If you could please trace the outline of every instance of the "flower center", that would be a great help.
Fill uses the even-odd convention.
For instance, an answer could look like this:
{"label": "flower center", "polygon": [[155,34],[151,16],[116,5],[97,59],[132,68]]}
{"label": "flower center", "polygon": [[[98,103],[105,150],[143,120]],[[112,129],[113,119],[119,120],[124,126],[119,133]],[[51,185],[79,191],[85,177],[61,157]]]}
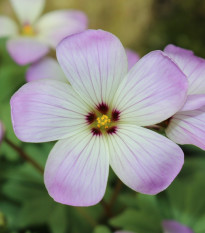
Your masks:
{"label": "flower center", "polygon": [[97,127],[99,128],[103,128],[108,129],[110,125],[111,121],[109,117],[108,116],[103,114],[100,118],[99,116],[96,120],[97,122]]}
{"label": "flower center", "polygon": [[22,35],[29,36],[33,36],[35,33],[33,27],[29,24],[25,24],[22,29]]}

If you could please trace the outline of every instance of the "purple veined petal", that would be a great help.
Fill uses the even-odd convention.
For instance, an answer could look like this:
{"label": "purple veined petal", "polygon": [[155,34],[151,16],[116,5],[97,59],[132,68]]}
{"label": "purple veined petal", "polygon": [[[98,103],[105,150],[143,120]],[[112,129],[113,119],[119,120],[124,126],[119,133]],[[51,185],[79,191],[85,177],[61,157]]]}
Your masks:
{"label": "purple veined petal", "polygon": [[109,153],[107,143],[104,137],[98,136],[94,136],[87,130],[71,137],[61,140],[55,145],[50,154],[46,163],[44,179],[46,187],[51,197],[56,201],[65,204],[75,206],[88,206],[97,204],[101,200],[104,195],[106,187],[109,169]]}
{"label": "purple veined petal", "polygon": [[45,0],[10,0],[11,3],[18,18],[22,25],[25,24],[33,24],[43,11],[45,3]]}
{"label": "purple veined petal", "polygon": [[205,84],[204,80],[205,74],[205,59],[195,56],[193,52],[173,45],[168,45],[164,50],[167,55],[176,63],[185,74],[187,77],[189,81],[189,85],[188,94],[205,94]]}
{"label": "purple veined petal", "polygon": [[115,134],[109,135],[108,139],[110,152],[110,165],[117,175],[127,186],[136,191],[141,193],[154,195],[162,191],[168,187],[180,171],[184,162],[184,154],[180,147],[170,140],[165,137],[150,130],[138,126],[122,124],[118,126],[118,129]]}
{"label": "purple veined petal", "polygon": [[9,39],[7,42],[7,48],[9,53],[16,63],[20,65],[25,65],[36,61],[47,54],[49,51],[49,47],[44,43],[34,38],[24,37],[19,37],[17,38]]}
{"label": "purple veined petal", "polygon": [[95,104],[97,105],[102,102],[109,103],[112,99],[120,83],[124,78],[127,72],[127,59],[124,48],[118,38],[110,33],[100,30],[88,30],[77,34],[73,35],[63,40],[57,47],[57,58],[69,81],[75,90],[90,104]]}
{"label": "purple veined petal", "polygon": [[174,62],[172,62],[170,58],[161,51],[154,51],[141,58],[129,72],[127,78],[124,82],[122,82],[116,94],[113,102],[114,108],[118,109],[121,112],[120,117],[121,122],[136,124],[140,126],[146,126],[158,123],[169,118],[177,112],[184,105],[187,95],[187,88],[188,84],[185,76]]}
{"label": "purple veined petal", "polygon": [[16,35],[18,33],[18,29],[17,25],[13,20],[6,16],[0,16],[0,37],[4,37]]}
{"label": "purple veined petal", "polygon": [[194,233],[190,228],[177,222],[178,221],[168,220],[164,220],[162,223],[163,228],[164,232],[165,233]]}
{"label": "purple veined petal", "polygon": [[60,66],[56,60],[50,57],[45,57],[35,63],[32,64],[28,69],[26,73],[26,78],[27,82],[28,82],[41,79],[52,79],[67,82],[67,80]]}
{"label": "purple veined petal", "polygon": [[205,106],[205,95],[199,94],[197,95],[188,95],[187,99],[184,106],[183,107],[180,111],[180,112],[183,111],[189,111],[198,109],[204,106]]}
{"label": "purple veined petal", "polygon": [[56,140],[68,137],[70,135],[76,134],[80,130],[87,128],[85,116],[89,110],[89,108],[72,88],[70,85],[63,82],[54,80],[43,79],[27,83],[15,93],[11,99],[11,108],[13,128],[17,137],[21,140],[27,142],[43,142]]}
{"label": "purple veined petal", "polygon": [[56,47],[59,42],[66,37],[72,34],[80,32],[85,30],[87,27],[88,22],[87,17],[83,12],[75,10],[60,10],[56,11],[50,12],[42,16],[39,20],[36,25],[36,30],[38,31],[39,37],[43,39],[53,47]]}
{"label": "purple veined petal", "polygon": [[181,144],[192,144],[197,146],[204,150],[205,150],[205,139],[204,141],[205,135],[205,106],[202,106],[204,107],[191,111],[181,111],[177,113],[173,116],[169,122],[167,129],[165,131],[168,138],[169,138],[176,143]]}
{"label": "purple veined petal", "polygon": [[0,145],[3,138],[4,134],[4,127],[1,121],[0,122]]}
{"label": "purple veined petal", "polygon": [[137,62],[140,58],[138,54],[132,50],[128,49],[125,50],[127,55],[128,61],[128,70],[130,70]]}

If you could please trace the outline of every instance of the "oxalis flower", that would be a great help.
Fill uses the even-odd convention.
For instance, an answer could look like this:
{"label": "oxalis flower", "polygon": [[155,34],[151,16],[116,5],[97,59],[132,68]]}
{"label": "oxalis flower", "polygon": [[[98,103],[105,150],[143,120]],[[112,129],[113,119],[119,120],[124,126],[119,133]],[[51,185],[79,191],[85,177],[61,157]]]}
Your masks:
{"label": "oxalis flower", "polygon": [[184,72],[188,79],[189,85],[188,92],[188,96],[187,100],[185,104],[178,112],[165,122],[164,127],[165,125],[166,131],[165,129],[166,134],[170,139],[179,144],[192,144],[197,146],[201,148],[201,149],[205,149],[205,93],[205,84],[204,80],[205,76],[205,60],[194,55],[192,51],[180,48],[173,45],[168,45],[165,49],[165,53],[170,56],[183,72]]}
{"label": "oxalis flower", "polygon": [[87,27],[87,18],[84,13],[79,11],[73,10],[60,10],[47,13],[39,18],[40,14],[41,14],[45,4],[45,0],[9,0],[15,12],[20,24],[19,27],[16,22],[6,16],[0,16],[0,37],[5,37],[5,36],[10,38],[7,43],[7,47],[8,51],[11,56],[18,64],[23,65],[34,62],[35,61],[47,54],[50,48],[55,48],[58,43],[65,37],[71,34],[79,32],[85,30]]}
{"label": "oxalis flower", "polygon": [[68,37],[57,46],[57,58],[70,84],[56,80],[44,79],[30,82],[24,85],[11,99],[11,106],[13,126],[16,134],[19,139],[26,142],[43,142],[59,140],[51,151],[46,164],[44,177],[46,187],[49,193],[57,202],[77,206],[87,206],[96,204],[101,200],[105,192],[109,169],[109,164],[122,181],[133,190],[148,194],[155,194],[165,189],[173,180],[179,172],[183,164],[184,159],[182,150],[174,143],[168,139],[152,131],[142,127],[160,122],[172,115],[181,108],[186,98],[187,80],[185,76],[177,66],[162,51],[153,51],[138,61],[136,65],[128,72],[127,67],[127,59],[125,51],[120,41],[113,34],[99,30],[88,30]]}

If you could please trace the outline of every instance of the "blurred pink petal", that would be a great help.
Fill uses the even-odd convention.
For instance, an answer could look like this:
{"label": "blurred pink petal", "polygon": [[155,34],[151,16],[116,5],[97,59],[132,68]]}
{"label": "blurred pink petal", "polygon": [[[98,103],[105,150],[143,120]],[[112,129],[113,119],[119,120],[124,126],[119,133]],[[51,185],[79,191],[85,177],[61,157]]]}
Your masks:
{"label": "blurred pink petal", "polygon": [[40,18],[36,25],[36,28],[39,34],[39,38],[40,38],[46,41],[50,46],[55,47],[56,47],[59,42],[66,37],[72,34],[77,33],[83,31],[88,28],[87,27],[87,18],[85,14],[83,12],[74,10],[57,10],[59,11],[54,11],[47,13]]}
{"label": "blurred pink petal", "polygon": [[113,101],[114,108],[115,108],[122,112],[121,117],[121,121],[131,124],[136,124],[142,126],[146,126],[158,123],[168,118],[178,111],[183,105],[186,99],[187,84],[187,80],[185,76],[175,64],[161,51],[153,51],[139,60],[133,68],[129,71],[128,75],[127,82],[122,82],[117,92]]}
{"label": "blurred pink petal", "polygon": [[188,94],[205,94],[205,84],[204,80],[205,76],[205,59],[195,56],[193,52],[173,45],[169,45],[165,48],[164,52],[173,59],[179,67],[185,74],[188,78],[189,84]]}
{"label": "blurred pink petal", "polygon": [[82,132],[66,139],[60,141],[55,145],[50,154],[46,165],[44,178],[47,189],[49,193],[54,199],[56,201],[65,204],[76,206],[88,206],[97,204],[103,197],[106,189],[109,167],[109,150],[105,138],[101,137],[93,137],[89,131]]}
{"label": "blurred pink petal", "polygon": [[3,138],[4,134],[4,127],[1,121],[0,122],[0,145]]}
{"label": "blurred pink petal", "polygon": [[164,220],[162,224],[164,231],[164,233],[194,233],[191,229],[186,226],[179,223],[175,221],[171,220],[165,220],[165,222]]}
{"label": "blurred pink petal", "polygon": [[110,151],[110,164],[112,168],[121,180],[129,187],[138,192],[146,194],[156,194],[166,189],[178,174],[181,169],[184,162],[184,158],[183,151],[174,143],[170,140],[150,130],[140,127],[132,125],[127,125],[123,124],[118,126],[119,128],[116,134],[110,135],[108,136],[108,140]]}
{"label": "blurred pink petal", "polygon": [[130,70],[136,63],[140,58],[138,54],[132,50],[128,49],[126,49],[126,52],[128,60],[128,70]]}
{"label": "blurred pink petal", "polygon": [[45,0],[10,0],[16,14],[22,25],[27,24],[33,24],[43,11],[45,3]]}
{"label": "blurred pink petal", "polygon": [[74,134],[83,128],[88,127],[85,123],[85,116],[87,113],[87,109],[85,104],[82,99],[79,99],[78,95],[74,92],[70,85],[59,81],[44,79],[36,81],[28,83],[19,89],[19,91],[15,93],[11,99],[12,120],[15,133],[20,140],[28,142],[43,142],[56,140],[68,137],[70,135]]}
{"label": "blurred pink petal", "polygon": [[12,36],[16,34],[17,34],[18,30],[17,24],[14,21],[8,17],[4,16],[0,16],[0,37],[3,37]]}
{"label": "blurred pink petal", "polygon": [[53,79],[61,81],[67,82],[67,80],[61,68],[56,60],[52,58],[48,57],[46,57],[32,64],[28,69],[26,74],[26,78],[27,82],[28,82],[41,79]]}
{"label": "blurred pink petal", "polygon": [[9,39],[7,43],[7,47],[8,51],[11,56],[15,61],[17,63],[20,65],[25,65],[36,61],[47,54],[49,51],[49,49],[47,45],[46,44],[39,41],[34,38],[26,37],[19,37],[17,38]]}

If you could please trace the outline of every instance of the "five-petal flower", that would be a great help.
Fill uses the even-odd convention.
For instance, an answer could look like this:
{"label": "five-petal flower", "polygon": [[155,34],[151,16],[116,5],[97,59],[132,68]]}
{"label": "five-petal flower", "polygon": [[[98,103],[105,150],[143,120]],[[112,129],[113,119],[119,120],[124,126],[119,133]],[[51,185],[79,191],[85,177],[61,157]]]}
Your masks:
{"label": "five-petal flower", "polygon": [[11,56],[18,64],[23,65],[36,61],[40,58],[47,54],[50,48],[55,48],[60,41],[65,37],[71,34],[79,32],[85,30],[87,27],[87,18],[83,12],[74,10],[60,10],[47,13],[39,18],[40,15],[44,7],[45,0],[10,0],[18,19],[20,24],[20,29],[14,21],[6,16],[0,16],[0,37],[6,36],[10,37],[7,43],[7,47],[8,51]]}
{"label": "five-petal flower", "polygon": [[67,37],[57,46],[57,58],[70,84],[55,80],[43,79],[27,83],[11,98],[11,106],[13,126],[17,137],[23,141],[30,142],[43,142],[55,140],[59,140],[54,147],[49,155],[45,169],[45,184],[49,193],[57,202],[77,206],[87,206],[97,204],[102,198],[105,191],[108,176],[109,164],[124,183],[136,191],[148,194],[155,194],[165,189],[173,180],[179,172],[183,164],[184,159],[182,150],[172,141],[150,130],[140,127],[158,123],[168,118],[180,109],[186,100],[187,80],[185,76],[174,62],[162,51],[154,51],[140,59],[128,73],[127,56],[121,43],[113,34],[100,30],[89,30]]}

